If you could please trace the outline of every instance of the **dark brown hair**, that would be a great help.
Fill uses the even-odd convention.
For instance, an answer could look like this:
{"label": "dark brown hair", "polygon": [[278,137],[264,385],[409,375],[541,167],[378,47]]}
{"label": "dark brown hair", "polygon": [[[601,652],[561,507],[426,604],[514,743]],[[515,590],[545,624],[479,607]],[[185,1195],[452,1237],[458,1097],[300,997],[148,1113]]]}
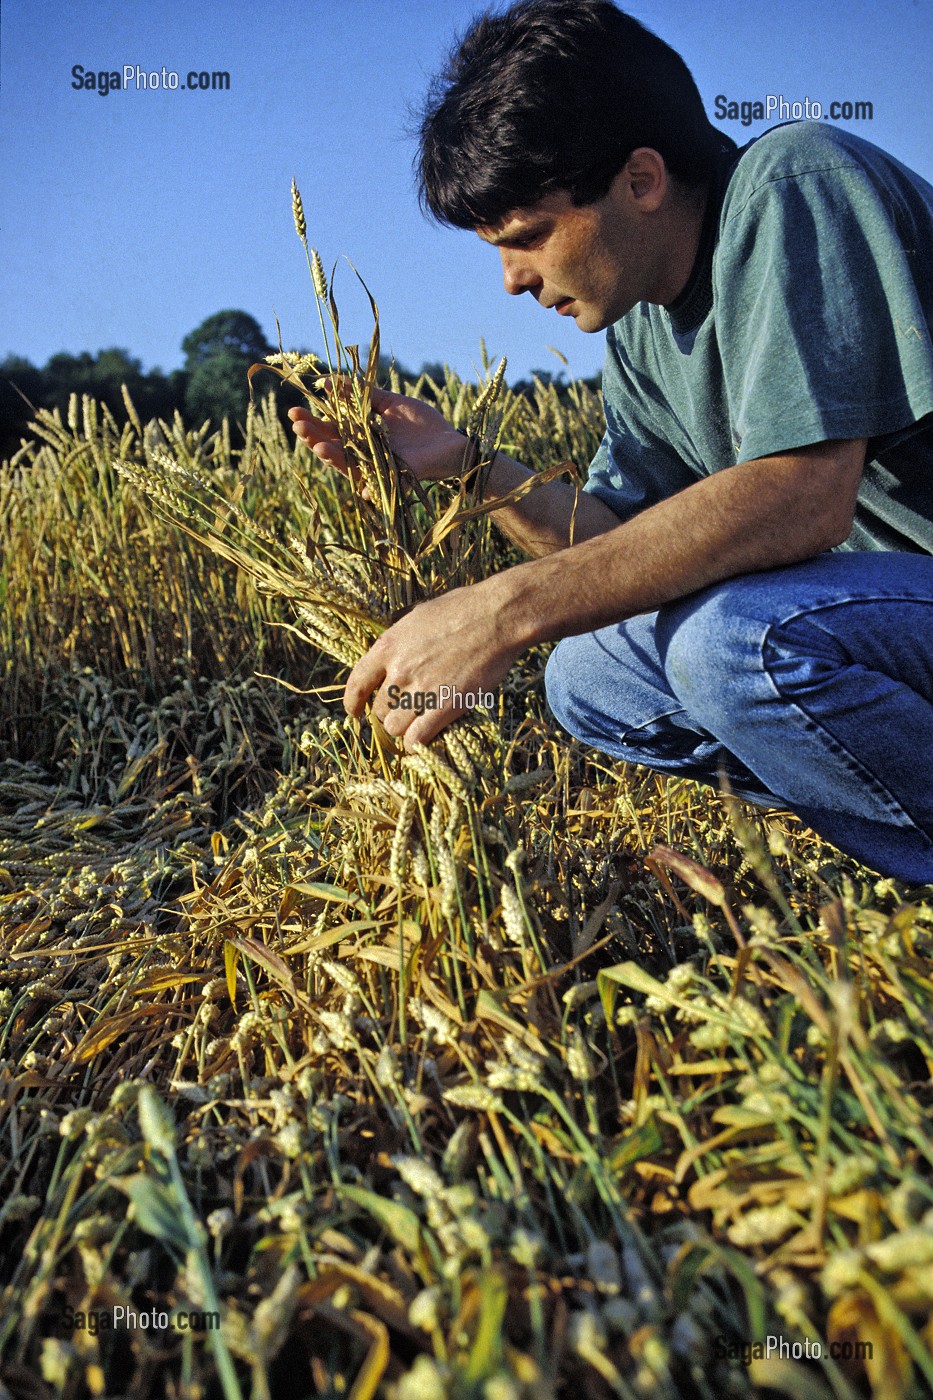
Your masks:
{"label": "dark brown hair", "polygon": [[451,52],[446,66],[433,82],[420,117],[417,171],[422,207],[440,222],[464,228],[495,227],[511,210],[530,207],[552,192],[566,189],[577,206],[602,198],[634,149],[644,145],[658,150],[672,175],[691,186],[708,180],[725,137],[709,123],[697,88],[683,59],[672,48],[608,0],[520,0],[503,13],[480,15]]}

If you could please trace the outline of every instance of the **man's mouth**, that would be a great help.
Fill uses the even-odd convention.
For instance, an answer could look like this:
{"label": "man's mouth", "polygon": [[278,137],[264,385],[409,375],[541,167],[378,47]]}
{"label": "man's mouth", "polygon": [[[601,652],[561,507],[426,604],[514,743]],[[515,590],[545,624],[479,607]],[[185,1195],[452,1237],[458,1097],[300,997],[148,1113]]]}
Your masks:
{"label": "man's mouth", "polygon": [[554,304],[554,308],[558,314],[566,314],[573,303],[574,298],[566,298]]}

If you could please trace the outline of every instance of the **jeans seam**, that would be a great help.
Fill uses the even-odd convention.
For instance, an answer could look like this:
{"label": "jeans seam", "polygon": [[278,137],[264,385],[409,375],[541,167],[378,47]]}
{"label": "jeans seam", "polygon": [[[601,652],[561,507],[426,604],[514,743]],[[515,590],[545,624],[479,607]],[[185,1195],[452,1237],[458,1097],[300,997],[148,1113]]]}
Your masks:
{"label": "jeans seam", "polygon": [[816,613],[849,606],[854,603],[899,602],[918,603],[933,607],[933,600],[927,595],[917,595],[910,593],[881,591],[868,593],[855,593],[843,600],[833,599],[799,608],[783,617],[768,624],[768,630],[809,617]]}
{"label": "jeans seam", "polygon": [[672,709],[659,713],[637,725],[628,727],[620,732],[619,742],[624,742],[630,735],[636,735],[662,720],[667,719],[674,715],[687,713],[681,704]]}

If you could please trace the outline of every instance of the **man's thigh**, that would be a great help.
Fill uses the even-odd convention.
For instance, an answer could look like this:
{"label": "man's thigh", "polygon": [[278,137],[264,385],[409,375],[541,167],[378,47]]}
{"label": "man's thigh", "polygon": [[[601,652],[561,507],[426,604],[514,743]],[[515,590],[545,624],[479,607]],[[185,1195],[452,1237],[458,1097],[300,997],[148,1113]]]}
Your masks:
{"label": "man's thigh", "polygon": [[616,757],[712,783],[723,769],[735,788],[753,799],[787,801],[787,784],[763,781],[774,744],[790,745],[789,717],[807,724],[808,711],[846,746],[850,736],[883,750],[886,732],[909,724],[929,763],[928,733],[933,721],[933,559],[926,555],[841,552],[822,555],[805,563],[727,580],[649,614],[559,643],[549,662],[546,678],[549,703],[560,721],[573,734]]}
{"label": "man's thigh", "polygon": [[671,686],[658,645],[658,612],[560,641],[548,660],[545,678],[549,706],[563,727],[576,737],[615,758],[652,767],[667,774],[717,784],[723,771],[734,791],[756,802],[778,801],[732,753],[688,711]]}
{"label": "man's thigh", "polygon": [[870,688],[869,673],[907,686],[927,703],[933,703],[933,557],[921,554],[845,551],[824,554],[798,565],[736,577],[672,603],[656,614],[655,641],[659,662],[667,683],[688,709],[705,716],[734,714],[743,708],[734,701],[758,698],[764,676],[764,695],[816,692],[824,681],[846,670],[847,700],[853,709],[862,709]]}

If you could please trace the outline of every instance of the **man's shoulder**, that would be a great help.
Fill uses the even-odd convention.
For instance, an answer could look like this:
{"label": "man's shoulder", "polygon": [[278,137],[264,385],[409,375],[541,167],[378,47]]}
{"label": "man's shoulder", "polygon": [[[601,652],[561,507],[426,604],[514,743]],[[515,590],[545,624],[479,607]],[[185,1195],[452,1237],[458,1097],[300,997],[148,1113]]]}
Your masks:
{"label": "man's shoulder", "polygon": [[778,125],[752,141],[738,153],[725,195],[723,213],[726,219],[738,211],[760,190],[786,182],[796,184],[814,176],[813,184],[828,179],[866,179],[877,188],[912,185],[933,197],[933,192],[923,179],[881,148],[855,134],[822,122],[800,121]]}
{"label": "man's shoulder", "polygon": [[747,143],[738,153],[736,173],[755,174],[799,173],[811,168],[830,168],[842,164],[858,164],[870,152],[884,154],[869,142],[842,129],[820,121],[795,121],[777,125]]}
{"label": "man's shoulder", "polygon": [[810,121],[788,123],[771,129],[752,141],[740,151],[727,187],[725,205],[728,211],[765,186],[787,180],[797,180],[806,175],[846,169],[860,169],[865,152],[859,149],[870,144],[823,123]]}

